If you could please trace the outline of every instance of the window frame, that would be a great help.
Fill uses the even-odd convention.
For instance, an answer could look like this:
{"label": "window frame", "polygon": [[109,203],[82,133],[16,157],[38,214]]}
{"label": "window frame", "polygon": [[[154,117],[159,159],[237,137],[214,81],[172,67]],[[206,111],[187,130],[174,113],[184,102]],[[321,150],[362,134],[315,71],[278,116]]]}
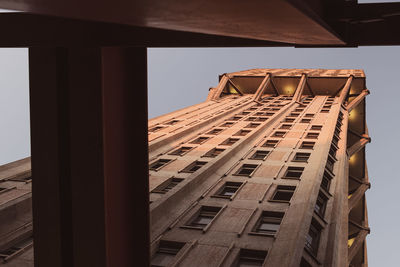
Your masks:
{"label": "window frame", "polygon": [[[257,170],[259,168],[260,164],[247,163],[243,163],[232,175],[237,176],[241,176],[252,177]],[[246,165],[251,166],[249,165],[254,166],[255,166],[255,167],[251,173],[247,174],[241,174],[240,172],[244,169]]]}
{"label": "window frame", "polygon": [[[301,177],[303,174],[305,167],[297,166],[288,166],[282,178],[284,179],[288,179],[301,180]],[[297,177],[295,177],[287,176],[289,172],[298,173],[300,173],[301,174]]]}
{"label": "window frame", "polygon": [[[292,160],[294,162],[299,162],[308,163],[309,158],[311,157],[311,153],[303,152],[296,152]],[[300,156],[302,158],[306,156],[307,155],[309,156],[305,159],[299,159]]]}
{"label": "window frame", "polygon": [[[169,155],[182,156],[188,153],[193,150],[196,146],[188,146],[182,145],[184,146],[181,146],[175,149],[169,153],[167,154]],[[183,148],[189,148],[188,150],[182,153],[178,153],[176,152]]]}
{"label": "window frame", "polygon": [[[260,215],[249,234],[253,235],[274,236],[279,232],[285,213],[283,212],[271,211],[267,211],[263,210]],[[263,223],[277,225],[279,226],[277,230],[264,230],[260,229]]]}
{"label": "window frame", "polygon": [[[160,158],[156,160],[149,164],[149,170],[154,171],[158,171],[175,160],[176,159],[168,159],[164,158]],[[166,163],[161,166],[157,168],[152,168],[151,166],[157,162],[161,161],[164,160],[169,160]]]}

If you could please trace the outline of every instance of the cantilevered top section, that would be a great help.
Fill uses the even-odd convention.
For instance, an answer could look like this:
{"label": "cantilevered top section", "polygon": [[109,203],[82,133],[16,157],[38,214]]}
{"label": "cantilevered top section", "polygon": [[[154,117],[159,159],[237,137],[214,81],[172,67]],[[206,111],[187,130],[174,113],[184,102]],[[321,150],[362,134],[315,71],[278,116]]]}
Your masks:
{"label": "cantilevered top section", "polygon": [[350,86],[349,94],[357,94],[366,89],[364,71],[360,69],[272,69],[266,68],[264,69],[253,69],[224,74],[220,75],[220,82],[217,87],[211,89],[208,99],[216,99],[234,94],[256,94],[258,99],[264,95],[294,95],[297,89],[301,87],[301,95],[319,95],[338,96],[348,82]]}

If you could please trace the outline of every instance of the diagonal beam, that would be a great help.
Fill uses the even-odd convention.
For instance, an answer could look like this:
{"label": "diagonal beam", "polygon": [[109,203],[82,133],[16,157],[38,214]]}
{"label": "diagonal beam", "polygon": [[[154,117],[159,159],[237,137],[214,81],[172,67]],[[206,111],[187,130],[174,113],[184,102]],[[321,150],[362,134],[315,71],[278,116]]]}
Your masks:
{"label": "diagonal beam", "polygon": [[367,190],[370,188],[370,184],[368,183],[362,183],[357,189],[351,196],[351,197],[348,201],[348,205],[349,213],[357,204],[362,198]]}
{"label": "diagonal beam", "polygon": [[279,95],[279,93],[275,84],[272,78],[271,79],[271,84],[273,88],[276,93],[276,95]]}
{"label": "diagonal beam", "polygon": [[254,93],[253,101],[258,101],[262,96],[267,87],[271,80],[271,73],[267,73],[265,77],[258,88],[255,94]]}
{"label": "diagonal beam", "polygon": [[315,96],[315,94],[312,89],[308,82],[308,79],[306,79],[306,84],[310,92],[311,92],[312,96]]}
{"label": "diagonal beam", "polygon": [[350,75],[345,84],[342,90],[341,91],[339,98],[339,103],[342,104],[343,104],[347,96],[351,86],[351,84],[353,80],[353,75]]}
{"label": "diagonal beam", "polygon": [[223,90],[226,86],[228,81],[229,81],[229,77],[225,74],[224,73],[217,87],[211,90],[208,95],[207,100],[214,100],[219,99],[221,94]]}
{"label": "diagonal beam", "polygon": [[228,82],[232,85],[236,92],[237,91],[240,95],[244,95],[243,94],[238,87],[239,86],[235,86],[237,85],[229,78]]}
{"label": "diagonal beam", "polygon": [[299,102],[301,99],[307,79],[307,75],[303,73],[297,87],[293,97],[293,102]]}
{"label": "diagonal beam", "polygon": [[348,112],[349,112],[359,104],[366,96],[370,94],[370,91],[368,90],[363,90],[360,94],[347,105],[347,108]]}
{"label": "diagonal beam", "polygon": [[364,147],[365,147],[366,144],[371,142],[371,138],[367,135],[364,134],[362,138],[351,146],[351,147],[348,148],[348,153],[349,157],[350,157],[356,153]]}
{"label": "diagonal beam", "polygon": [[363,244],[367,235],[368,235],[369,232],[370,231],[362,229],[364,230],[360,230],[360,231],[356,237],[352,245],[348,250],[348,264],[350,265],[351,262],[354,257],[360,249],[363,249]]}

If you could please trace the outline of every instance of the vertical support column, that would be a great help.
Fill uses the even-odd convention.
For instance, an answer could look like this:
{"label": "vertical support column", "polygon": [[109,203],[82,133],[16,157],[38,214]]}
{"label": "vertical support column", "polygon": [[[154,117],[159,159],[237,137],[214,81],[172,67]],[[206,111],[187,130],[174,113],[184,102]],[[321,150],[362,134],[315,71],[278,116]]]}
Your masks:
{"label": "vertical support column", "polygon": [[148,265],[148,189],[147,166],[147,105],[146,48],[101,48],[30,48],[31,135],[32,142],[33,212],[35,251],[35,266],[132,266],[141,259],[143,267]]}
{"label": "vertical support column", "polygon": [[302,74],[301,78],[294,94],[293,99],[294,102],[299,102],[301,99],[304,89],[307,80],[307,76],[306,74]]}

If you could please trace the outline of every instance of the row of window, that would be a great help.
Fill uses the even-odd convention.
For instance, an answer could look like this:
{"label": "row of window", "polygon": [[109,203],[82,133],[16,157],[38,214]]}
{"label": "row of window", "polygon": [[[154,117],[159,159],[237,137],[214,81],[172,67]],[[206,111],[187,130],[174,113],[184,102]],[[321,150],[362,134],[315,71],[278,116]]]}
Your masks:
{"label": "row of window", "polygon": [[[171,266],[176,259],[176,255],[181,251],[186,244],[181,242],[175,242],[171,241],[161,240],[155,253],[152,257],[151,262],[151,267],[158,267]],[[234,260],[233,266],[239,267],[262,266],[264,262],[267,255],[267,251],[254,250],[244,249],[242,247],[239,251]]]}

